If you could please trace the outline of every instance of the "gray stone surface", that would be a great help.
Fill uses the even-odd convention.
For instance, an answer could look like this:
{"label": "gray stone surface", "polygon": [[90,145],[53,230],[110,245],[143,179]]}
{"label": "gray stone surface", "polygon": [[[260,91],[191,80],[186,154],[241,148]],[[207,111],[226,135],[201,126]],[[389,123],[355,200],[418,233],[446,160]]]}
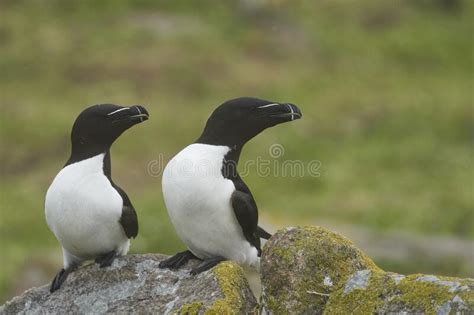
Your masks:
{"label": "gray stone surface", "polygon": [[372,271],[370,270],[360,270],[355,273],[352,277],[350,277],[345,286],[344,290],[344,294],[347,294],[351,292],[355,289],[364,289],[367,287]]}
{"label": "gray stone surface", "polygon": [[159,262],[168,256],[158,254],[148,254],[144,255],[130,255],[116,259],[112,266],[100,270],[95,263],[85,266],[72,273],[60,289],[52,294],[48,292],[49,285],[27,290],[24,294],[13,299],[0,308],[0,314],[56,314],[75,313],[80,314],[127,313],[144,313],[165,314],[183,311],[202,313],[209,310],[218,313],[222,310],[232,310],[236,312],[251,312],[257,305],[256,301],[249,288],[240,266],[230,262],[221,263],[213,269],[195,276],[189,274],[190,268],[198,262],[192,261],[182,269],[178,271],[163,270],[158,268]]}

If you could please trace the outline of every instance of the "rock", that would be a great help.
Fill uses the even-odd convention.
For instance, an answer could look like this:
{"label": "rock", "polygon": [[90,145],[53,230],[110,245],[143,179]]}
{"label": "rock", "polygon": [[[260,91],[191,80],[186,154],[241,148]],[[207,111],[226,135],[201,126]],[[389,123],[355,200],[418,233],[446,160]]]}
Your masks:
{"label": "rock", "polygon": [[197,276],[191,276],[188,271],[199,263],[194,259],[179,271],[161,270],[157,264],[167,256],[158,254],[132,255],[118,258],[111,267],[101,269],[95,264],[84,266],[71,274],[62,288],[53,294],[49,294],[49,285],[31,289],[0,307],[0,314],[44,314],[83,313],[92,314],[109,313],[206,314],[242,314],[257,313],[260,309],[263,314],[370,314],[377,313],[474,314],[474,279],[464,279],[418,274],[408,276],[383,271],[368,257],[344,237],[320,227],[309,226],[300,228],[289,228],[279,231],[265,244],[261,259],[262,303],[259,307],[250,289],[241,267],[233,262],[224,262],[212,269]]}
{"label": "rock", "polygon": [[171,313],[194,314],[249,313],[254,311],[258,306],[245,278],[241,267],[233,262],[225,262],[208,271],[195,276],[189,274],[190,269],[198,263],[195,259],[178,271],[163,270],[158,268],[159,262],[168,256],[158,254],[148,254],[144,255],[130,255],[116,259],[111,267],[100,269],[95,263],[85,266],[72,273],[60,289],[52,294],[48,291],[49,285],[28,290],[24,294],[13,299],[0,308],[0,314],[39,314],[90,313],[94,314],[107,313],[157,313],[162,314]]}
{"label": "rock", "polygon": [[474,313],[474,279],[462,279],[419,274],[406,276],[383,271],[369,258],[344,237],[320,227],[309,226],[300,228],[289,228],[279,231],[268,241],[263,250],[261,263],[262,293],[262,313],[334,314],[415,313],[435,314],[464,313]]}
{"label": "rock", "polygon": [[371,269],[378,269],[373,262],[347,240],[336,234],[321,228],[312,227],[304,228],[287,228],[276,233],[265,245],[261,260],[262,298],[264,308],[277,314],[286,312],[295,313],[322,313],[331,293],[340,286],[347,276],[360,270]]}

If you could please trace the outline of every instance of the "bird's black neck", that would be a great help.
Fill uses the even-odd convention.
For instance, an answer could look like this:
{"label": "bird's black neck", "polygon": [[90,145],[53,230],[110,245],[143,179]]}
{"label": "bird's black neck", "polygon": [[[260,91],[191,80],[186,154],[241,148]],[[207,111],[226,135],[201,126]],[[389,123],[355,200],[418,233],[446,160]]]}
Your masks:
{"label": "bird's black neck", "polygon": [[104,157],[103,164],[103,171],[105,176],[112,182],[111,175],[111,163],[110,150],[107,150],[107,151]]}
{"label": "bird's black neck", "polygon": [[238,172],[237,167],[239,160],[241,152],[242,147],[234,147],[224,156],[222,169],[221,170],[223,177],[232,181],[236,189],[250,194],[250,191],[248,187],[241,178]]}
{"label": "bird's black neck", "polygon": [[102,145],[95,145],[87,144],[87,145],[80,143],[73,143],[70,157],[66,163],[65,166],[84,160],[88,159],[103,153],[109,154],[110,146]]}
{"label": "bird's black neck", "polygon": [[254,135],[246,134],[239,129],[230,127],[221,122],[219,124],[213,123],[209,123],[209,120],[202,133],[195,143],[226,146],[233,148],[238,148],[239,150],[244,146],[246,142],[250,140]]}
{"label": "bird's black neck", "polygon": [[237,169],[242,147],[234,146],[224,157],[222,169],[222,174],[224,178],[231,179],[235,179],[239,177],[239,175]]}

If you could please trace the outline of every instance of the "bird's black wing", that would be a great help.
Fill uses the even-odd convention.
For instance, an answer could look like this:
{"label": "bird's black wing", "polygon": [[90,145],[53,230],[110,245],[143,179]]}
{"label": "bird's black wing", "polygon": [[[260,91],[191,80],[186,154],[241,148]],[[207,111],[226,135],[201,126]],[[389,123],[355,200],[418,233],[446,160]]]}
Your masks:
{"label": "bird's black wing", "polygon": [[113,185],[114,187],[121,196],[123,200],[123,204],[121,217],[119,221],[123,228],[125,233],[128,238],[135,238],[138,234],[138,220],[136,212],[130,200],[126,194],[121,188],[114,184]]}
{"label": "bird's black wing", "polygon": [[231,196],[231,204],[238,222],[241,227],[245,237],[258,251],[258,257],[261,253],[260,237],[268,239],[271,235],[258,226],[258,209],[254,199],[248,187],[240,177],[237,171],[237,166],[238,158],[240,154],[240,150],[231,150],[224,158],[222,170],[221,170],[223,177],[232,181],[236,189]]}
{"label": "bird's black wing", "polygon": [[104,158],[103,168],[104,174],[109,180],[111,184],[121,196],[123,201],[122,212],[121,217],[119,221],[123,228],[125,233],[128,238],[135,238],[138,234],[138,221],[136,212],[129,198],[125,192],[118,186],[114,183],[111,177],[111,165],[110,152],[107,152]]}
{"label": "bird's black wing", "polygon": [[260,242],[260,238],[257,234],[258,226],[258,210],[255,202],[251,194],[238,190],[233,192],[231,199],[231,203],[236,217],[242,229],[243,233],[245,237],[258,251],[258,255],[260,256],[261,250]]}

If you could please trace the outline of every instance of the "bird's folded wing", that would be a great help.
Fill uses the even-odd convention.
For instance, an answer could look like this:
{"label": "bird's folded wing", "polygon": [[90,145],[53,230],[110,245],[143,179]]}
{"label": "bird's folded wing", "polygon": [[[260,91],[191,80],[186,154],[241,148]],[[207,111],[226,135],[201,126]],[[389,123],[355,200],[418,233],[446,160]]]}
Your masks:
{"label": "bird's folded wing", "polygon": [[242,229],[243,233],[245,237],[252,245],[256,247],[260,254],[260,238],[256,234],[257,230],[258,216],[258,211],[257,207],[253,198],[250,194],[237,190],[231,195],[231,203],[236,217]]}
{"label": "bird's folded wing", "polygon": [[122,226],[127,237],[130,238],[135,238],[138,234],[138,222],[137,215],[135,210],[132,205],[128,206],[124,205],[122,209],[122,214],[119,222]]}
{"label": "bird's folded wing", "polygon": [[122,212],[121,217],[119,221],[123,228],[125,233],[128,238],[135,238],[138,234],[138,220],[136,212],[129,198],[125,192],[120,187],[113,183],[112,184],[114,188],[115,188],[122,198],[123,202]]}

